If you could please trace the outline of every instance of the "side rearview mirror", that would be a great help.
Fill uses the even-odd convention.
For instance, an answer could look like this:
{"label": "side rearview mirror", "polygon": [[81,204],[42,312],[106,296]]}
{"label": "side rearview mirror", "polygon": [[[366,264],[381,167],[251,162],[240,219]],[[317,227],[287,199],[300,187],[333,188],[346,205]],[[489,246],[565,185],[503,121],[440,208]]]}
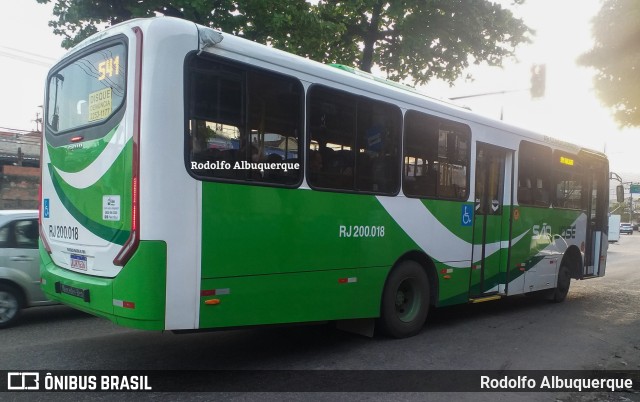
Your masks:
{"label": "side rearview mirror", "polygon": [[617,202],[620,203],[624,202],[624,186],[622,185],[618,185],[616,188],[616,190]]}

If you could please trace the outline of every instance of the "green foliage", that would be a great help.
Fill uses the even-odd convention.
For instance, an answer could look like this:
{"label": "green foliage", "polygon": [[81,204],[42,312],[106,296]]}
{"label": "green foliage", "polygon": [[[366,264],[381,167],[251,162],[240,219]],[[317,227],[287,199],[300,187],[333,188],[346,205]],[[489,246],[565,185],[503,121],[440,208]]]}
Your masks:
{"label": "green foliage", "polygon": [[594,80],[595,89],[599,97],[604,104],[613,110],[614,116],[620,126],[640,126],[640,69],[640,3],[636,0],[606,0],[598,14],[593,21],[593,34],[595,42],[593,48],[578,59],[579,63],[586,66],[594,67],[597,71]]}
{"label": "green foliage", "polygon": [[[325,63],[339,63],[356,67],[370,72],[373,65],[377,65],[393,80],[413,79],[417,85],[435,77],[454,81],[470,63],[500,65],[504,58],[512,56],[517,45],[529,41],[530,29],[509,10],[489,0],[352,0],[348,1],[324,0],[309,2],[302,0],[114,0],[106,2],[83,0],[55,0],[54,15],[57,19],[49,22],[56,34],[63,36],[63,47],[68,48],[92,34],[100,27],[117,23],[135,17],[147,17],[161,14],[183,18]],[[514,0],[513,5],[522,4],[525,0]],[[36,0],[42,4],[53,0]]]}

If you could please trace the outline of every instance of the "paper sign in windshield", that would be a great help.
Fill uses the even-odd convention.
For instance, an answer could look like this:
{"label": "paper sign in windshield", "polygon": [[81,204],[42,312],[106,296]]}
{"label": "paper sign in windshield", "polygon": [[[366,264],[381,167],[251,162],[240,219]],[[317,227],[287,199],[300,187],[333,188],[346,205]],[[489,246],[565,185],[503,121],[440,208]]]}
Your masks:
{"label": "paper sign in windshield", "polygon": [[89,116],[88,120],[89,122],[101,120],[107,117],[111,114],[112,108],[112,93],[111,88],[104,88],[104,89],[94,92],[89,95]]}

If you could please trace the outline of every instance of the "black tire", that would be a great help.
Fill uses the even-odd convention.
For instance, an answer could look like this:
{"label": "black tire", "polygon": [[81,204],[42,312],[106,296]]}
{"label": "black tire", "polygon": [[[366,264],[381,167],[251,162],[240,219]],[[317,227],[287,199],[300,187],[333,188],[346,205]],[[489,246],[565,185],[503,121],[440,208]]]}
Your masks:
{"label": "black tire", "polygon": [[19,317],[22,305],[19,292],[13,287],[5,284],[0,284],[0,329],[7,328],[14,324]]}
{"label": "black tire", "polygon": [[571,278],[570,270],[566,265],[562,265],[558,272],[557,284],[551,296],[551,301],[555,303],[559,303],[565,300],[569,290]]}
{"label": "black tire", "polygon": [[415,335],[423,328],[428,313],[430,292],[427,274],[421,265],[413,261],[406,261],[401,263],[392,270],[386,281],[381,300],[381,316],[379,322],[384,332],[393,338],[403,338]]}

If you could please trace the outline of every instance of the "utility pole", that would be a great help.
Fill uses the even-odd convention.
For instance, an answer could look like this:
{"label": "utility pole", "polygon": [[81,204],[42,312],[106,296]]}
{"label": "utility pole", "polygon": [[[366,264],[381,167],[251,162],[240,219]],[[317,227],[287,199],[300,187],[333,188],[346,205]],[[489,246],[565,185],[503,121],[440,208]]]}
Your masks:
{"label": "utility pole", "polygon": [[42,123],[42,119],[39,112],[36,112],[36,118],[33,120],[36,124],[36,132],[41,132],[40,124]]}

